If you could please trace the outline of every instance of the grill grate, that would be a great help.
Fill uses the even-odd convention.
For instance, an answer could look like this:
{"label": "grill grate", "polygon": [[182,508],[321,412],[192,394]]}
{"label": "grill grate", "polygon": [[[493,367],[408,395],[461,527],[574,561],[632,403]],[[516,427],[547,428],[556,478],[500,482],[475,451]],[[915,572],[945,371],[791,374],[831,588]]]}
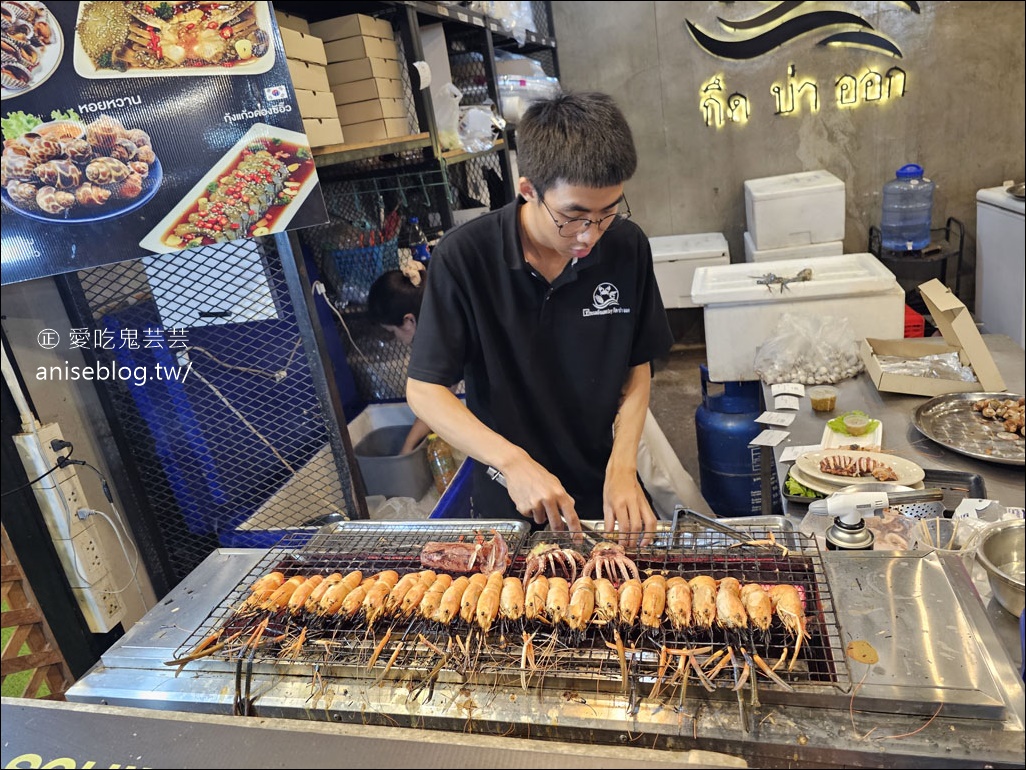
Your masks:
{"label": "grill grate", "polygon": [[[592,625],[581,632],[536,621],[497,621],[486,636],[458,619],[447,627],[422,618],[397,620],[379,619],[369,632],[362,616],[330,619],[283,612],[273,613],[265,637],[278,640],[253,649],[244,645],[267,612],[239,615],[238,610],[256,579],[277,569],[287,577],[322,575],[359,569],[365,577],[390,568],[401,575],[421,570],[418,557],[422,545],[431,540],[472,540],[475,531],[462,522],[444,530],[433,526],[405,527],[402,531],[347,522],[336,534],[318,535],[303,546],[286,542],[269,552],[175,654],[185,657],[220,627],[237,639],[212,657],[226,662],[245,657],[265,664],[315,666],[319,675],[377,679],[411,675],[415,681],[450,674],[465,680],[528,683],[549,688],[587,681],[596,687],[623,688],[622,666],[634,688],[645,682],[655,690],[670,686],[688,659],[663,650],[698,650],[695,660],[709,672],[728,646],[740,656],[741,647],[773,665],[784,651],[793,652],[793,640],[776,618],[767,633],[726,633],[721,629],[673,632],[664,618],[659,630]],[[773,533],[789,550],[737,547],[722,534],[685,530],[658,533],[655,545],[629,553],[643,576],[656,572],[684,576],[734,577],[743,583],[794,584],[804,597],[809,636],[792,670],[783,664],[776,672],[787,684],[772,683],[759,672],[760,689],[783,694],[789,688],[835,688],[847,693],[851,685],[833,598],[814,538],[795,533]],[[571,534],[544,532],[525,537],[517,522],[493,522],[509,543],[512,562],[506,576],[523,577],[530,548],[541,543],[555,543],[587,555],[588,547],[575,546]],[[726,664],[718,681],[719,691],[740,672],[741,660],[737,671]],[[737,528],[757,539],[768,539],[768,528]],[[529,651],[535,662],[527,666]]]}

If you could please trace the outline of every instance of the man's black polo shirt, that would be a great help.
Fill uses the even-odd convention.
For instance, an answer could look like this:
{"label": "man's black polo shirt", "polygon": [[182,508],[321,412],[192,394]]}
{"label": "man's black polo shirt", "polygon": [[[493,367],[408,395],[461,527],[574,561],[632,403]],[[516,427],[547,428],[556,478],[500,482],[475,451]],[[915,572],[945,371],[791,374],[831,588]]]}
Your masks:
{"label": "man's black polo shirt", "polygon": [[[467,406],[483,423],[523,449],[558,478],[575,501],[581,519],[601,519],[605,469],[612,446],[612,428],[628,369],[666,354],[673,340],[656,284],[649,242],[639,227],[630,220],[605,233],[586,258],[570,263],[551,285],[524,260],[518,229],[518,201],[467,223],[444,236],[433,251],[408,372],[413,379],[446,386],[465,380]],[[473,485],[473,510],[477,516],[509,518],[518,515],[506,490],[477,467]]]}

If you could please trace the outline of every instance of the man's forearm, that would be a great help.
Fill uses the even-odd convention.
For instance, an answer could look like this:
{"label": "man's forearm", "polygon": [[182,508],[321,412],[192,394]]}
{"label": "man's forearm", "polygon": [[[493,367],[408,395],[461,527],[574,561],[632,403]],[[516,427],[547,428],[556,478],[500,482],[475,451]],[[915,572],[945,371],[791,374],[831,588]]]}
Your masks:
{"label": "man's forearm", "polygon": [[525,457],[526,452],[489,428],[469,411],[464,403],[447,387],[412,379],[407,380],[406,395],[409,406],[418,417],[432,426],[433,431],[458,450],[482,463],[503,470],[510,464]]}
{"label": "man's forearm", "polygon": [[651,385],[651,372],[649,363],[645,363],[634,367],[629,371],[624,385],[623,396],[614,423],[614,441],[609,463],[610,468],[629,469],[636,472],[638,447],[640,442],[648,409]]}

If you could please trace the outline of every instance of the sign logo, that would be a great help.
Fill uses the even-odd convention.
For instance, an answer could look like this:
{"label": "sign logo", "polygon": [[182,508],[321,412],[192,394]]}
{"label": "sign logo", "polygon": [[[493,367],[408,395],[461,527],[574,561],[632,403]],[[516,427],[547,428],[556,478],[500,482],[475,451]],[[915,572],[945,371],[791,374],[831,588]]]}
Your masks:
{"label": "sign logo", "polygon": [[288,91],[286,86],[282,85],[277,85],[263,89],[266,101],[278,101],[286,99],[288,96]]}
{"label": "sign logo", "polygon": [[606,282],[598,285],[593,294],[593,305],[596,310],[602,310],[619,305],[619,292],[617,288],[610,283]]}
{"label": "sign logo", "polygon": [[[810,33],[825,34],[816,44],[820,46],[858,47],[900,58],[903,53],[892,40],[875,30],[871,23],[856,13],[822,8],[820,3],[778,2],[754,17],[735,20],[716,17],[725,32],[721,37],[702,30],[690,20],[686,20],[687,30],[698,45],[709,54],[728,60],[741,61],[757,58]],[[918,2],[903,2],[913,13],[920,14]]]}
{"label": "sign logo", "polygon": [[37,336],[37,342],[41,348],[48,349],[55,349],[59,343],[60,337],[58,332],[52,329],[47,328],[39,332]]}

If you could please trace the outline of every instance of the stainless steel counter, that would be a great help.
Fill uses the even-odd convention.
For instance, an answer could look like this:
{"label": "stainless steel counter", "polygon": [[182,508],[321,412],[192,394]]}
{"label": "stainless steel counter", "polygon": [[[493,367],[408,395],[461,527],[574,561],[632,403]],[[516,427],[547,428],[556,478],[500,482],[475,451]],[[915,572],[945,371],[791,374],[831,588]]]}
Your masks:
{"label": "stainless steel counter", "polygon": [[[826,554],[823,563],[834,591],[843,639],[865,641],[879,653],[878,664],[848,663],[846,686],[785,704],[768,684],[749,733],[741,728],[735,696],[728,690],[708,696],[695,684],[682,704],[675,698],[640,698],[632,704],[617,690],[586,683],[547,682],[524,691],[518,684],[449,680],[438,681],[432,696],[426,689],[416,692],[403,680],[376,682],[369,676],[331,677],[311,666],[282,665],[255,669],[251,680],[255,715],[260,719],[290,718],[347,724],[428,728],[444,732],[407,731],[406,738],[434,744],[449,731],[460,733],[461,743],[482,735],[481,758],[489,748],[487,738],[498,736],[542,738],[576,745],[642,747],[665,750],[684,760],[680,751],[701,750],[740,759],[752,766],[842,766],[918,767],[1021,766],[1025,719],[1021,678],[986,618],[986,612],[958,558],[886,553]],[[235,665],[213,660],[191,661],[180,673],[165,664],[203,622],[214,605],[230,593],[267,552],[260,550],[216,551],[105,655],[99,664],[67,692],[72,703],[231,715],[235,696]],[[318,741],[320,727],[303,740]]]}
{"label": "stainless steel counter", "polygon": [[[975,473],[984,479],[987,497],[1008,506],[1023,507],[1026,503],[1026,478],[1023,467],[982,461],[950,450],[922,435],[913,424],[912,415],[917,406],[925,402],[929,397],[879,391],[867,375],[863,373],[857,377],[835,384],[838,390],[837,407],[833,413],[813,413],[808,398],[803,398],[795,420],[787,429],[791,435],[774,449],[777,475],[782,489],[790,463],[780,461],[781,455],[786,447],[819,444],[826,422],[837,414],[854,409],[861,409],[883,423],[883,449],[912,461],[924,468]],[[985,608],[988,619],[1016,666],[1022,666],[1022,649],[1018,619],[1009,614],[993,597],[986,575],[978,564],[971,561],[968,565],[973,586]],[[1026,353],[1007,335],[986,334],[983,338],[1010,392],[1022,394],[1026,391]],[[797,527],[807,512],[807,506],[784,499],[783,504],[785,514]],[[770,386],[763,384],[763,397],[768,406],[773,403]]]}
{"label": "stainless steel counter", "polygon": [[[883,423],[883,448],[925,468],[976,473],[984,478],[988,497],[1008,506],[1023,507],[1026,503],[1026,484],[1023,467],[982,461],[950,450],[922,435],[913,424],[912,415],[916,407],[927,401],[928,397],[878,391],[869,376],[863,373],[858,376],[838,383],[837,409],[832,413],[814,413],[807,398],[800,399],[801,404],[794,422],[787,429],[791,435],[774,449],[778,478],[783,484],[789,463],[780,462],[781,454],[787,446],[819,444],[826,422],[837,414],[854,409],[861,409]],[[1026,389],[1026,356],[1020,347],[1006,335],[982,335],[1004,379],[1009,392],[1023,394]],[[793,504],[784,500],[785,513],[800,518],[805,515],[805,506]],[[763,385],[764,401],[770,409],[773,401],[769,386]]]}

